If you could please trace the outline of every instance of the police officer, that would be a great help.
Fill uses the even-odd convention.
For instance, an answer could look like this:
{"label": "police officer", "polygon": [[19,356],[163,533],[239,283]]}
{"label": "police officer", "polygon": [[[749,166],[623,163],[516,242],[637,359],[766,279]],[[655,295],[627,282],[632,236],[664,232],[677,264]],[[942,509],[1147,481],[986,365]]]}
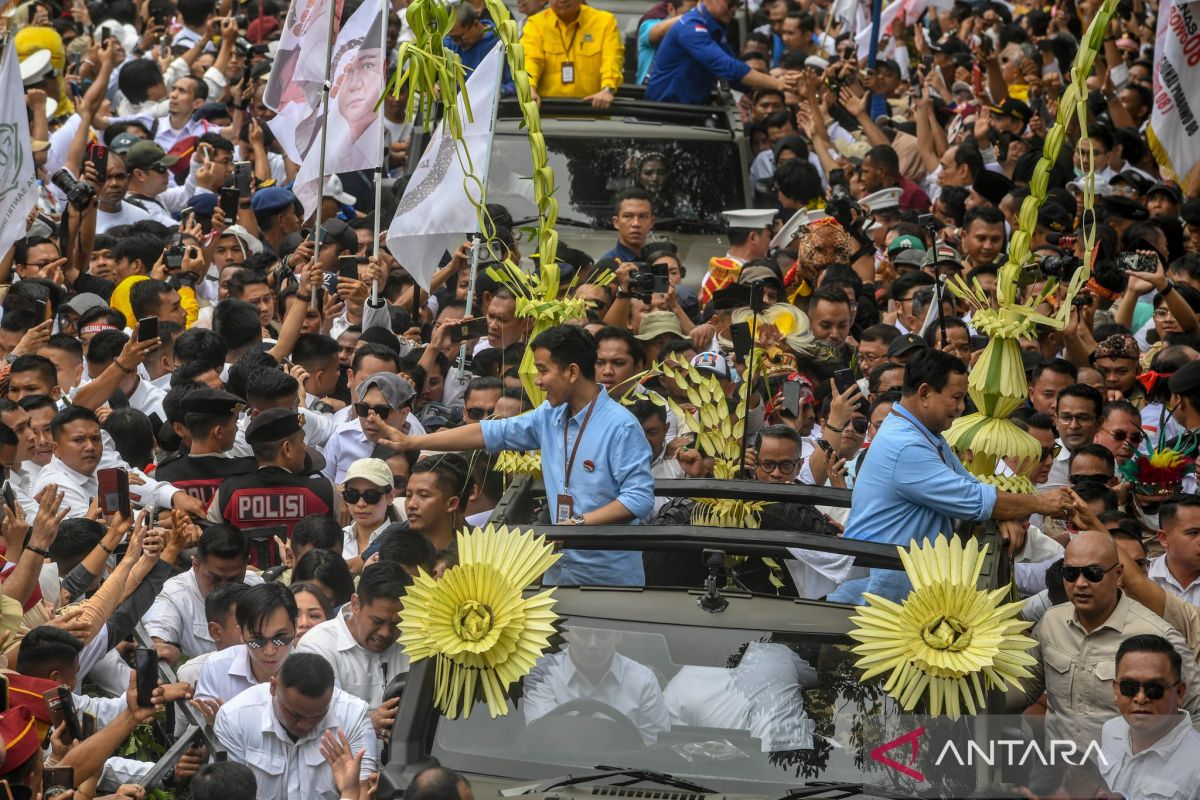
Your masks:
{"label": "police officer", "polygon": [[[222,482],[209,509],[209,522],[226,522],[247,533],[251,541],[250,562],[261,568],[280,563],[273,540],[281,527],[288,537],[295,523],[307,516],[330,515],[337,518],[337,495],[330,481],[314,472],[305,447],[303,414],[290,409],[272,408],[260,412],[247,426],[246,439],[254,453],[257,469],[252,473],[230,477]],[[251,529],[264,529],[259,536]]]}
{"label": "police officer", "polygon": [[690,104],[706,104],[718,78],[753,89],[768,88],[784,91],[792,86],[789,82],[751,69],[748,65],[734,56],[727,43],[725,28],[741,4],[741,0],[702,0],[695,8],[684,15],[677,24],[671,27],[658,48],[646,87],[645,96],[647,100]]}
{"label": "police officer", "polygon": [[230,452],[238,432],[237,419],[245,404],[242,399],[228,392],[201,387],[190,392],[181,401],[182,420],[191,440],[190,450],[172,455],[161,462],[155,472],[156,478],[169,482],[202,502],[207,509],[225,478],[255,472],[258,463],[251,457],[231,457]]}

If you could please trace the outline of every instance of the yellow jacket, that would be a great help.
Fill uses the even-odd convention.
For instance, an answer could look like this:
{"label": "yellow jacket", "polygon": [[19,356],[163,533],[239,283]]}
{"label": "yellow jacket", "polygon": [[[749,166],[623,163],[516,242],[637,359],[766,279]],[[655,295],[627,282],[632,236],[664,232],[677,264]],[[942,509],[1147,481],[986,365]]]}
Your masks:
{"label": "yellow jacket", "polygon": [[[526,21],[522,37],[525,54],[525,65],[532,86],[542,97],[587,97],[606,87],[616,91],[622,83],[624,47],[614,14],[582,4],[576,22],[568,26],[563,24],[549,7],[529,17]],[[574,65],[574,82],[566,85],[562,82],[564,63],[569,61]]]}

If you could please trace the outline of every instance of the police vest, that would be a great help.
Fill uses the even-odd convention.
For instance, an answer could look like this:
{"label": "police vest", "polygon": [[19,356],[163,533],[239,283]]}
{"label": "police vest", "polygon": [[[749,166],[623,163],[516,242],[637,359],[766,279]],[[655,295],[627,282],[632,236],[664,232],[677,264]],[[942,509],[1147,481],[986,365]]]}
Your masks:
{"label": "police vest", "polygon": [[176,454],[166,459],[157,466],[154,475],[156,479],[166,481],[198,500],[207,508],[224,480],[233,476],[249,474],[257,470],[257,461],[251,457],[228,458],[216,456],[194,456],[186,454]]}
{"label": "police vest", "polygon": [[[230,477],[222,482],[216,494],[217,507],[224,521],[243,531],[259,528],[281,528],[281,533],[290,537],[293,526],[300,520],[309,516],[332,515],[335,505],[334,486],[322,475],[295,474],[278,467],[261,467],[252,473]],[[273,542],[269,541],[269,564],[259,563],[262,559],[257,557],[257,548],[251,546],[250,563],[259,568],[277,565],[280,561]]]}

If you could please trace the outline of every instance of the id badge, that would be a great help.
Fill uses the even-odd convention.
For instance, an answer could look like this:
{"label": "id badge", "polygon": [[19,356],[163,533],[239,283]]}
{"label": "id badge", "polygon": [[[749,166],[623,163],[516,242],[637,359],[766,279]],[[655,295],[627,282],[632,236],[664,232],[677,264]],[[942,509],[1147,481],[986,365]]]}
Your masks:
{"label": "id badge", "polygon": [[574,71],[573,62],[567,61],[562,63],[561,82],[565,85],[574,84]]}
{"label": "id badge", "polygon": [[557,495],[556,520],[556,525],[569,524],[573,514],[573,499],[570,495],[562,494]]}

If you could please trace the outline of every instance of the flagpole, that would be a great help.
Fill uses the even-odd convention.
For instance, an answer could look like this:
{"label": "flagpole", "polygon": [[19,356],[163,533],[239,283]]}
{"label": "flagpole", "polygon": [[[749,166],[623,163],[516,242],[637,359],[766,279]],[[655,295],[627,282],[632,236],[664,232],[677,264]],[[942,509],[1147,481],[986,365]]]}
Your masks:
{"label": "flagpole", "polygon": [[[384,105],[381,101],[379,112],[380,116],[377,153],[382,159],[375,171],[374,223],[373,230],[373,254],[380,258],[382,182],[389,156],[384,150],[385,144]],[[387,35],[389,4],[383,0],[380,0],[381,18],[380,46],[383,83],[386,83],[387,63]],[[373,277],[370,300],[372,304],[377,303],[379,288],[378,277]]]}
{"label": "flagpole", "polygon": [[[328,111],[334,38],[334,19],[337,9],[336,0],[329,0],[329,18],[327,32],[327,41],[324,78],[322,85],[322,117],[319,151],[319,189],[314,228],[314,261],[319,262],[322,242],[321,228],[324,192],[326,149],[328,126]],[[314,291],[310,306],[316,308],[316,295]]]}

